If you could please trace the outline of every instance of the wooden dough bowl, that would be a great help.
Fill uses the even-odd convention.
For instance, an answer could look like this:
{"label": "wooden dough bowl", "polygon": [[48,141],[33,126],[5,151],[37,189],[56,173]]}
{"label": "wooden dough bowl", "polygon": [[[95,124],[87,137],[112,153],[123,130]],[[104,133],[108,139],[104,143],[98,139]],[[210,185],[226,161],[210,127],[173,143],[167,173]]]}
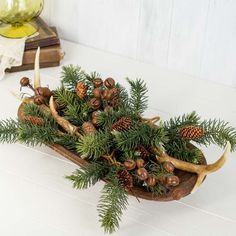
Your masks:
{"label": "wooden dough bowl", "polygon": [[[150,192],[144,191],[144,189],[140,187],[135,187],[135,185],[132,189],[132,193],[130,190],[128,193],[138,198],[147,199],[145,200],[163,201],[167,201],[178,200],[190,194],[197,180],[197,174],[187,172],[180,170],[176,170],[175,173],[179,178],[180,179],[180,183],[177,187],[173,187],[166,193],[161,195],[157,195]],[[58,144],[49,144],[51,145],[46,145],[69,160],[81,167],[85,166],[89,163],[88,162],[80,157],[80,156]],[[23,114],[23,104],[21,104],[18,110],[18,117],[19,119],[23,119],[24,115]],[[203,154],[202,155],[202,163],[200,164],[206,164],[206,160]],[[196,147],[192,145],[191,148],[196,148]]]}

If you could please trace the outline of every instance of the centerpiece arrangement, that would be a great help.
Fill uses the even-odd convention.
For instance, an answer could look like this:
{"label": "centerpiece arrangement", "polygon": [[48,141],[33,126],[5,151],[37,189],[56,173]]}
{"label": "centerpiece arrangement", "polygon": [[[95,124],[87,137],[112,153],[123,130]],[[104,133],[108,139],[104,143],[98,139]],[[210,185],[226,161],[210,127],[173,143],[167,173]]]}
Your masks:
{"label": "centerpiece arrangement", "polygon": [[[22,103],[18,111],[18,119],[8,119],[0,122],[0,141],[9,143],[20,142],[29,145],[37,145],[46,144],[82,167],[67,177],[76,189],[86,189],[101,180],[105,181],[98,206],[98,211],[101,224],[105,232],[112,233],[118,228],[122,213],[127,207],[129,194],[139,198],[162,201],[177,200],[195,191],[203,181],[206,175],[219,169],[224,163],[231,149],[236,150],[236,130],[228,125],[228,123],[217,119],[203,120],[194,112],[187,114],[162,122],[159,117],[147,118],[142,116],[148,105],[147,88],[145,83],[142,79],[132,80],[128,79],[129,89],[124,88],[112,78],[102,79],[100,75],[96,73],[89,74],[77,67],[71,65],[63,67],[62,74],[61,86],[54,90],[42,86],[40,81],[38,63],[36,63],[36,69],[34,86],[26,76],[20,80],[21,89],[27,89],[32,91],[32,95],[28,97],[22,97]],[[223,155],[213,164],[208,165],[201,151],[192,144],[206,145],[215,144],[225,149]]]}

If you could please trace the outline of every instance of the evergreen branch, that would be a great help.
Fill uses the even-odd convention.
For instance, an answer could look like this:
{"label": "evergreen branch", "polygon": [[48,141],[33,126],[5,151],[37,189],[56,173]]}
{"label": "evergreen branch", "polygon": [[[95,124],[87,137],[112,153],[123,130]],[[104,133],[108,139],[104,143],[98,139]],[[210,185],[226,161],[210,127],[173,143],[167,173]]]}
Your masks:
{"label": "evergreen branch", "polygon": [[139,79],[133,81],[127,78],[127,80],[130,85],[130,96],[131,94],[130,101],[130,106],[135,114],[142,114],[145,110],[147,107],[147,101],[148,103],[147,95],[146,95],[148,91],[146,85],[143,80]]}
{"label": "evergreen branch", "polygon": [[161,127],[153,128],[152,128],[146,124],[141,123],[137,124],[134,124],[129,130],[122,132],[118,132],[116,131],[112,132],[115,138],[116,143],[118,147],[119,148],[123,151],[133,150],[139,146],[140,145],[156,147],[163,149],[163,145],[168,141],[165,129]]}
{"label": "evergreen branch", "polygon": [[224,148],[228,140],[231,144],[232,150],[233,152],[236,148],[236,132],[235,128],[231,127],[228,122],[225,122],[221,120],[211,119],[210,120],[206,120],[201,123],[200,126],[203,127],[204,131],[204,135],[200,139],[194,140],[197,143],[202,144],[206,146],[210,145],[212,143]]}
{"label": "evergreen branch", "polygon": [[173,157],[184,161],[189,162],[196,164],[198,164],[200,163],[202,158],[202,154],[200,150],[196,148],[190,148],[190,142],[185,140],[183,140],[178,137],[177,137],[173,139],[168,140],[170,141],[165,145],[165,147],[167,154]]}
{"label": "evergreen branch", "polygon": [[95,160],[104,155],[110,152],[109,151],[109,150],[112,144],[111,137],[109,133],[97,132],[98,133],[83,136],[78,142],[77,145],[77,151],[81,156],[82,158],[86,158]]}
{"label": "evergreen branch", "polygon": [[168,121],[164,122],[164,126],[166,130],[170,133],[176,133],[176,130],[180,128],[185,126],[189,126],[191,125],[195,126],[199,125],[200,119],[200,118],[196,113],[194,110],[192,113],[188,114],[184,114],[184,115],[173,118],[172,118]]}
{"label": "evergreen branch", "polygon": [[64,86],[69,90],[71,91],[75,91],[76,86],[79,81],[83,81],[86,80],[87,76],[87,75],[82,69],[81,71],[81,67],[77,66],[69,65],[67,66],[63,66],[62,69],[62,73],[61,77],[62,79],[61,81]]}
{"label": "evergreen branch", "polygon": [[73,187],[77,189],[86,189],[94,185],[100,180],[105,177],[106,174],[108,170],[106,166],[104,166],[104,163],[91,162],[91,163],[82,168],[82,170],[78,169],[74,172],[74,174],[70,176],[67,176],[65,177],[73,182]]}
{"label": "evergreen branch", "polygon": [[3,143],[14,143],[16,142],[18,137],[17,133],[18,125],[18,121],[16,120],[10,119],[6,119],[8,120],[4,120],[0,121],[0,142]]}
{"label": "evergreen branch", "polygon": [[34,124],[23,122],[19,122],[17,132],[18,141],[19,141],[28,145],[37,146],[35,145],[49,144],[53,144],[57,134],[57,130],[48,123],[45,123],[41,126],[35,126]]}
{"label": "evergreen branch", "polygon": [[78,137],[76,136],[74,136],[66,133],[62,135],[58,135],[56,136],[54,141],[55,143],[60,145],[68,149],[68,150],[72,150],[74,151],[76,150],[76,146],[78,141]]}
{"label": "evergreen branch", "polygon": [[101,224],[101,225],[106,233],[112,233],[117,229],[119,228],[119,223],[121,219],[123,209],[125,211],[128,204],[128,195],[122,187],[120,186],[118,178],[116,172],[114,172],[107,178],[108,182],[105,185],[102,191],[99,203],[97,207]]}

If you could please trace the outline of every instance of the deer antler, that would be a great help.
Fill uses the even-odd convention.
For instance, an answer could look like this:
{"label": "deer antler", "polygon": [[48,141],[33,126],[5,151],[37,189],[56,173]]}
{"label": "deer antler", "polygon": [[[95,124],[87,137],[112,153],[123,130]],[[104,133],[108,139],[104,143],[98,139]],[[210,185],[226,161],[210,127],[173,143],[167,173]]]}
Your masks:
{"label": "deer antler", "polygon": [[165,162],[170,162],[178,169],[189,172],[194,173],[196,173],[198,176],[196,183],[191,192],[192,193],[196,191],[203,181],[206,175],[216,171],[221,168],[224,164],[230,152],[231,148],[231,145],[228,141],[225,150],[223,154],[215,163],[207,165],[198,165],[179,160],[175,158],[171,157],[166,154],[164,154],[157,156],[156,157],[157,160],[162,163]]}
{"label": "deer antler", "polygon": [[74,134],[80,137],[82,136],[78,131],[79,128],[76,126],[72,125],[69,121],[58,115],[58,112],[56,111],[55,104],[53,96],[51,96],[49,104],[49,107],[52,115],[58,124],[66,131],[71,134]]}

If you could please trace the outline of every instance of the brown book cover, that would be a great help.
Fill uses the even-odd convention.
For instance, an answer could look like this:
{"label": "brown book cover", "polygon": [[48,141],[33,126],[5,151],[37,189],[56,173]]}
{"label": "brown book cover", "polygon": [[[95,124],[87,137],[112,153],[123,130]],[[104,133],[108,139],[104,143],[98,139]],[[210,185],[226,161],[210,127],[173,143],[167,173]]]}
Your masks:
{"label": "brown book cover", "polygon": [[[64,55],[64,53],[59,44],[55,46],[47,47],[41,49],[40,52],[40,63],[57,62],[62,60]],[[23,65],[29,64],[33,64],[35,60],[36,50],[29,50],[24,53],[23,60]]]}
{"label": "brown book cover", "polygon": [[[30,70],[34,69],[34,64],[27,64],[29,65],[24,65],[17,67],[12,67],[11,69],[7,69],[6,72],[17,72],[21,71]],[[55,67],[60,65],[60,61],[56,62],[52,62],[40,63],[40,68]]]}
{"label": "brown book cover", "polygon": [[42,18],[39,17],[35,19],[33,23],[38,27],[38,35],[32,38],[27,39],[25,47],[25,50],[37,49],[39,47],[43,48],[44,47],[56,45],[60,45],[60,41],[57,35],[53,30],[53,29],[48,26],[42,19]]}

